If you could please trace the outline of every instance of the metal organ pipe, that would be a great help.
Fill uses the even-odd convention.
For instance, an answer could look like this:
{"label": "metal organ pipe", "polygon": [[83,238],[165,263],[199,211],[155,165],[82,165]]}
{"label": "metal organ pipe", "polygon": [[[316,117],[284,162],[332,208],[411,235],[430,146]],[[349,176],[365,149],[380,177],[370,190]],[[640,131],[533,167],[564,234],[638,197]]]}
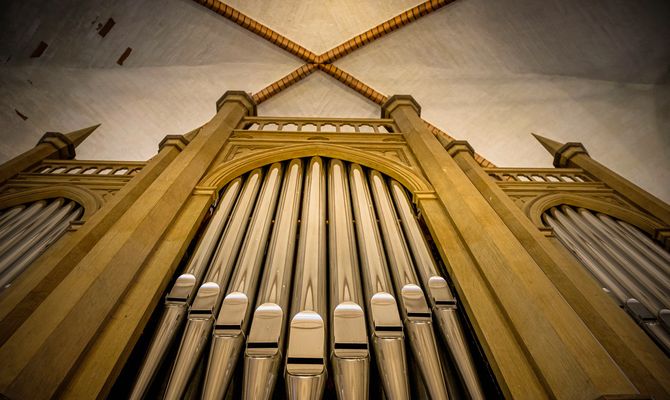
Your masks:
{"label": "metal organ pipe", "polygon": [[[138,400],[147,395],[153,379],[173,344],[181,336],[164,397],[171,400],[197,395],[202,380],[202,399],[220,399],[232,394],[232,377],[244,346],[241,398],[271,400],[282,365],[287,397],[291,399],[319,399],[325,393],[328,358],[332,364],[335,389],[339,399],[364,399],[370,397],[370,339],[386,399],[410,399],[408,361],[412,361],[416,393],[435,399],[449,399],[443,365],[445,359],[439,351],[432,322],[433,314],[470,399],[483,400],[482,389],[457,316],[456,301],[431,254],[403,187],[374,170],[368,174],[360,165],[314,157],[306,165],[302,159],[269,166],[265,174],[259,168],[229,183],[183,274],[179,276],[166,298],[165,308],[130,397]],[[205,346],[210,347],[208,359],[203,361]],[[405,329],[411,346],[405,347]],[[401,297],[399,305],[394,293]]]}
{"label": "metal organ pipe", "polygon": [[369,353],[365,317],[362,307],[363,299],[355,234],[352,224],[351,202],[346,167],[341,160],[330,160],[328,174],[329,255],[330,296],[332,321],[331,338],[331,357],[337,394],[339,399],[364,399],[368,398],[369,376]]}
{"label": "metal organ pipe", "polygon": [[206,276],[205,283],[201,285],[189,310],[187,323],[170,377],[165,395],[165,399],[181,399],[187,387],[188,382],[210,336],[215,315],[218,311],[221,303],[221,288],[226,288],[246,230],[246,226],[257,196],[263,174],[259,168],[250,173],[245,183],[232,215],[226,227]]}
{"label": "metal organ pipe", "polygon": [[0,229],[3,229],[6,225],[12,221],[25,209],[25,205],[19,205],[7,210],[2,212],[2,214],[0,217]]}
{"label": "metal organ pipe", "polygon": [[243,392],[243,399],[271,399],[277,378],[284,345],[291,286],[293,271],[293,264],[301,197],[301,192],[303,177],[303,167],[301,159],[291,160],[287,167],[275,219],[275,223],[267,253],[264,269],[264,275],[258,292],[257,307],[254,314],[246,345],[244,365]]}
{"label": "metal organ pipe", "polygon": [[[670,354],[670,334],[668,323],[670,296],[670,282],[667,275],[668,264],[661,261],[666,258],[670,259],[668,253],[630,225],[601,214],[596,216],[588,210],[582,209],[574,210],[566,205],[559,209],[554,206],[544,218],[554,230],[559,239],[581,259],[585,265],[603,285],[615,295],[619,302],[658,343],[666,352]],[[598,268],[593,269],[593,264],[597,264]]]}
{"label": "metal organ pipe", "polygon": [[375,212],[373,207],[365,174],[360,165],[351,164],[349,174],[353,208],[356,221],[356,231],[358,236],[362,275],[369,318],[369,327],[371,331],[373,346],[386,397],[390,399],[409,399],[409,386],[403,327],[395,300],[380,236],[378,231]]}
{"label": "metal organ pipe", "polygon": [[299,241],[296,258],[291,311],[291,317],[285,374],[288,398],[293,399],[305,399],[320,398],[324,393],[327,369],[325,363],[326,357],[327,287],[326,206],[326,187],[324,166],[321,157],[313,157],[309,162],[306,175]]}
{"label": "metal organ pipe", "polygon": [[0,257],[0,290],[7,288],[15,278],[23,272],[28,265],[40,255],[69,228],[71,222],[79,218],[83,210],[74,202],[56,198],[48,203],[44,201],[38,201],[27,207],[22,206],[16,207],[9,211],[10,216],[5,220],[5,235],[0,241],[3,252]]}
{"label": "metal organ pipe", "polygon": [[266,174],[262,188],[255,206],[255,210],[233,274],[215,324],[203,391],[202,398],[210,400],[223,398],[235,368],[240,353],[244,345],[244,336],[248,328],[249,320],[254,302],[264,255],[277,202],[283,171],[281,163],[271,164]]}
{"label": "metal organ pipe", "polygon": [[181,327],[189,305],[211,259],[242,186],[242,178],[237,178],[228,184],[211,219],[207,228],[204,233],[187,265],[183,274],[179,276],[165,299],[165,307],[135,383],[130,396],[130,400],[137,400],[144,397],[178,332]]}
{"label": "metal organ pipe", "polygon": [[411,204],[403,187],[396,181],[390,179],[389,184],[391,193],[409,246],[414,257],[415,265],[424,288],[426,288],[430,304],[444,340],[455,363],[462,381],[471,399],[476,400],[483,400],[484,396],[474,363],[466,342],[464,333],[457,316],[457,302],[446,281],[438,271],[437,266],[432,256],[425,238],[416,220]]}
{"label": "metal organ pipe", "polygon": [[437,349],[437,344],[433,330],[431,311],[427,304],[423,291],[418,284],[419,282],[396,215],[384,178],[378,171],[371,170],[369,174],[373,197],[379,217],[383,240],[396,292],[401,293],[400,300],[400,307],[412,350],[427,390],[432,399],[448,399],[448,394]]}

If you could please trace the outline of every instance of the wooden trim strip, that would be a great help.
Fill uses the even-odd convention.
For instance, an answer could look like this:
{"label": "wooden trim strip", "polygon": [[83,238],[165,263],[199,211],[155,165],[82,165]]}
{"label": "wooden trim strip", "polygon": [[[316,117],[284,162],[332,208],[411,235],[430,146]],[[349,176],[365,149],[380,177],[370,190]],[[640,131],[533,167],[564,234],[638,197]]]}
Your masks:
{"label": "wooden trim strip", "polygon": [[305,64],[278,80],[269,85],[251,96],[257,105],[261,103],[309,75],[317,68],[317,64]]}
{"label": "wooden trim strip", "polygon": [[317,59],[317,55],[264,25],[256,21],[230,6],[223,3],[218,0],[193,0],[206,7],[231,21],[256,34],[294,55],[309,63],[315,63]]}
{"label": "wooden trim strip", "polygon": [[316,62],[320,64],[331,63],[340,58],[367,44],[424,16],[454,1],[455,0],[428,0],[368,30],[354,37],[317,57]]}

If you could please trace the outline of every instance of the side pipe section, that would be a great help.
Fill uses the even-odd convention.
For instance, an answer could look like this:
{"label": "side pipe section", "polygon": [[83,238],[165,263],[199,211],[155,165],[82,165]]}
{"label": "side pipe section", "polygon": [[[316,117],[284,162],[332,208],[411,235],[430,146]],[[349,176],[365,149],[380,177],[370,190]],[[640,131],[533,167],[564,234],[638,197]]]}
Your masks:
{"label": "side pipe section", "polygon": [[432,399],[448,399],[448,393],[438,353],[437,343],[434,335],[431,311],[427,304],[423,291],[418,285],[418,281],[406,243],[404,238],[383,175],[377,171],[371,170],[369,174],[373,197],[379,217],[383,240],[396,292],[401,292],[400,308],[406,329],[408,333],[414,359],[419,368],[427,391]]}
{"label": "side pipe section", "polygon": [[185,315],[212,256],[242,186],[242,178],[237,178],[228,184],[210,221],[204,233],[187,265],[183,274],[178,277],[165,299],[165,306],[152,340],[130,395],[130,400],[138,400],[144,398],[152,383],[158,370],[163,362],[166,355],[184,321]]}
{"label": "side pipe section", "polygon": [[352,223],[351,203],[345,164],[341,161],[333,159],[329,162],[328,175],[329,256],[330,300],[332,317],[331,322],[332,326],[330,338],[331,348],[331,360],[338,399],[368,399],[369,384],[369,353],[365,317],[362,307],[363,299],[355,235]]}
{"label": "side pipe section", "polygon": [[326,348],[327,278],[326,215],[326,187],[324,165],[321,157],[314,157],[310,159],[306,174],[299,242],[297,251],[290,326],[285,374],[288,399],[318,399],[323,396],[326,380]]}
{"label": "side pipe section", "polygon": [[202,399],[208,400],[223,399],[238,361],[239,355],[243,347],[251,313],[259,281],[260,271],[271,227],[282,178],[283,171],[281,163],[275,163],[270,166],[266,174],[262,188],[257,200],[254,213],[238,259],[237,264],[229,285],[215,324],[205,378]]}
{"label": "side pipe section", "polygon": [[268,400],[272,397],[279,372],[285,340],[287,324],[287,318],[293,272],[293,264],[301,199],[303,176],[303,165],[301,159],[293,159],[287,167],[275,219],[275,223],[267,252],[262,281],[258,292],[257,307],[254,313],[245,350],[243,386],[243,400]]}
{"label": "side pipe section", "polygon": [[459,375],[469,395],[472,400],[484,400],[484,395],[473,359],[466,342],[464,333],[457,314],[457,302],[446,281],[440,274],[416,219],[405,190],[397,181],[391,180],[389,184],[391,193],[408,243],[414,257],[415,265],[423,286],[427,291],[429,301],[444,341],[455,363]]}
{"label": "side pipe section", "polygon": [[245,235],[247,223],[253,209],[263,174],[261,169],[254,169],[248,176],[229,222],[226,227],[204,282],[198,291],[189,312],[186,326],[169,380],[165,395],[166,399],[181,399],[191,376],[200,358],[210,336],[214,320],[214,315],[218,312],[222,299],[221,293],[227,286],[243,239]]}
{"label": "side pipe section", "polygon": [[367,301],[368,321],[377,364],[382,381],[385,397],[391,400],[410,398],[410,393],[403,327],[395,300],[384,253],[368,186],[364,171],[360,165],[351,163],[349,174],[353,210],[355,217],[364,292]]}

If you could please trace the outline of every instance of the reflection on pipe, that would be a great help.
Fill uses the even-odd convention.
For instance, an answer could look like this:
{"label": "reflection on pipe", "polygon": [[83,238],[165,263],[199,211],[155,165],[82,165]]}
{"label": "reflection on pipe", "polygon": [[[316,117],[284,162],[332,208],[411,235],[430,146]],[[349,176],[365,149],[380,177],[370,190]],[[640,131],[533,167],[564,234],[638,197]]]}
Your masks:
{"label": "reflection on pipe", "polygon": [[165,399],[181,399],[187,386],[189,380],[200,358],[209,338],[214,320],[214,315],[218,312],[221,302],[221,289],[227,286],[242,241],[246,230],[246,226],[259,190],[262,172],[259,168],[250,173],[246,181],[229,222],[226,227],[204,282],[198,291],[189,310],[187,323],[170,377],[165,395]]}
{"label": "reflection on pipe", "polygon": [[575,210],[567,206],[552,208],[544,217],[564,245],[574,253],[605,288],[614,295],[618,302],[656,341],[666,352],[670,354],[670,332],[665,321],[670,312],[670,280],[667,273],[668,263],[663,261],[670,258],[668,253],[632,226],[604,215],[594,215],[591,211],[583,209]]}
{"label": "reflection on pipe", "polygon": [[208,265],[229,216],[232,210],[242,185],[242,178],[237,178],[228,185],[193,255],[190,259],[184,273],[178,277],[175,283],[165,299],[165,308],[157,327],[130,396],[132,400],[140,399],[144,397],[178,332],[182,325],[188,307]]}
{"label": "reflection on pipe", "polygon": [[244,344],[244,335],[247,330],[260,274],[261,267],[276,205],[282,176],[282,165],[277,163],[270,166],[265,178],[263,186],[257,200],[254,213],[237,262],[236,267],[217,318],[213,334],[202,397],[204,399],[219,399],[223,398],[227,389],[240,353]]}
{"label": "reflection on pipe", "polygon": [[368,398],[369,374],[369,353],[365,317],[362,307],[363,299],[355,236],[352,224],[352,215],[349,190],[344,162],[337,160],[330,160],[328,174],[329,258],[330,296],[332,319],[331,339],[332,363],[338,399],[364,399]]}
{"label": "reflection on pipe", "polygon": [[432,399],[449,399],[440,361],[438,356],[437,345],[432,325],[432,314],[426,302],[423,291],[417,284],[419,283],[401,230],[398,221],[384,178],[378,171],[371,170],[369,174],[373,197],[379,216],[379,220],[384,244],[396,292],[401,294],[400,310],[407,330],[412,351],[427,390]]}
{"label": "reflection on pipe", "polygon": [[244,365],[243,399],[267,399],[271,398],[278,375],[285,335],[288,310],[293,269],[293,263],[300,206],[303,175],[302,160],[292,160],[288,166],[276,214],[276,220],[268,250],[264,268],[265,272],[259,290],[256,310],[254,314],[247,342]]}
{"label": "reflection on pipe", "polygon": [[391,285],[388,269],[378,229],[376,223],[376,217],[372,203],[366,178],[362,168],[356,164],[351,164],[349,175],[350,179],[352,200],[359,246],[359,251],[365,295],[368,302],[369,326],[371,333],[374,350],[386,397],[390,399],[409,399],[409,385],[405,352],[403,328]]}
{"label": "reflection on pipe", "polygon": [[428,292],[428,296],[434,315],[437,320],[441,333],[466,389],[472,400],[483,400],[484,396],[479,379],[477,375],[473,359],[465,340],[465,336],[457,315],[457,302],[444,278],[440,275],[429,249],[426,240],[421,231],[404,188],[397,181],[391,180],[389,184],[391,193],[395,203],[406,238],[412,253],[421,282]]}
{"label": "reflection on pipe", "polygon": [[326,240],[326,190],[324,164],[321,158],[313,157],[309,163],[306,174],[299,242],[297,251],[291,308],[291,317],[285,374],[288,399],[304,399],[321,398],[325,389],[326,373],[326,331],[327,296],[326,257],[327,253]]}
{"label": "reflection on pipe", "polygon": [[0,291],[8,288],[19,275],[70,227],[71,223],[80,218],[84,210],[74,202],[60,198],[44,201],[37,201],[28,206],[19,205],[2,213],[0,233]]}

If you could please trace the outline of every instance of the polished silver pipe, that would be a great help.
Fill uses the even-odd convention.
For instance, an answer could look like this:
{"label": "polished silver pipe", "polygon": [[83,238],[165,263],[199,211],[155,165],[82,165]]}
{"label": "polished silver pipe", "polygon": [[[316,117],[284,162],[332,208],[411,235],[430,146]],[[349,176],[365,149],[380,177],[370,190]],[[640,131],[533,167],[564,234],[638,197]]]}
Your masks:
{"label": "polished silver pipe", "polygon": [[183,274],[178,277],[165,299],[165,307],[137,377],[130,395],[130,400],[138,400],[144,398],[152,383],[157,372],[183,324],[189,306],[211,259],[242,186],[242,178],[237,178],[228,184],[206,229],[186,267]]}
{"label": "polished silver pipe", "polygon": [[557,210],[554,208],[551,212],[554,217],[575,236],[575,238],[585,246],[590,252],[593,255],[600,260],[600,265],[608,270],[608,271],[626,290],[630,295],[643,303],[647,307],[653,310],[657,310],[663,308],[661,303],[654,297],[647,296],[645,292],[641,290],[638,282],[628,274],[626,270],[621,266],[618,260],[591,237],[585,230],[583,224],[576,221],[561,210]]}
{"label": "polished silver pipe", "polygon": [[206,372],[202,398],[207,400],[222,399],[226,392],[243,346],[259,281],[262,263],[271,228],[282,178],[283,171],[281,163],[275,163],[270,166],[266,174],[244,242],[233,274],[215,324]]}
{"label": "polished silver pipe", "polygon": [[572,251],[575,255],[600,284],[605,289],[613,296],[618,305],[623,307],[632,296],[626,287],[619,282],[606,265],[606,260],[602,259],[598,254],[586,246],[586,242],[573,231],[567,229],[554,215],[560,214],[560,209],[552,208],[549,214],[545,214],[544,217],[548,224],[554,231],[557,237],[563,244],[567,248]]}
{"label": "polished silver pipe", "polygon": [[349,174],[352,203],[355,219],[355,224],[359,247],[362,278],[372,342],[385,395],[388,399],[408,399],[410,395],[403,327],[394,295],[385,256],[382,246],[370,193],[365,174],[361,166],[357,164],[351,164]]}
{"label": "polished silver pipe", "polygon": [[58,212],[65,203],[64,199],[60,198],[51,201],[44,207],[35,212],[29,219],[15,225],[13,230],[12,228],[0,243],[0,258],[4,258],[6,254],[12,250],[17,245],[22,242],[25,238],[36,230],[39,230],[41,225],[48,219]]}
{"label": "polished silver pipe", "polygon": [[619,225],[637,239],[637,240],[659,256],[666,260],[666,268],[670,261],[670,253],[660,246],[654,241],[648,237],[640,231],[635,227],[629,224],[624,221],[616,221]]}
{"label": "polished silver pipe", "polygon": [[409,336],[410,344],[426,388],[432,399],[448,399],[448,393],[438,353],[437,344],[433,329],[431,308],[429,308],[415,272],[412,260],[404,237],[383,175],[375,170],[369,170],[369,177],[374,203],[378,213],[383,241],[396,292],[401,292],[400,310]]}
{"label": "polished silver pipe", "polygon": [[456,369],[471,399],[476,400],[484,400],[484,395],[474,362],[466,341],[464,332],[457,315],[457,302],[445,279],[441,276],[417,221],[409,199],[403,186],[395,180],[390,180],[389,187],[408,243],[412,253],[419,276],[424,287],[427,291],[427,296],[445,343],[456,365]]}
{"label": "polished silver pipe", "polygon": [[[670,254],[664,249],[641,232],[636,228],[629,225],[630,229],[636,233],[634,234],[627,229],[612,218],[607,215],[598,213],[597,218],[615,232],[630,245],[635,248],[638,254],[648,259],[655,266],[657,270],[664,274],[665,277],[670,277]],[[645,241],[641,240],[636,234],[640,235]]]}
{"label": "polished silver pipe", "polygon": [[39,223],[32,224],[29,228],[22,232],[21,239],[5,252],[0,259],[0,275],[3,275],[6,270],[25,253],[33,250],[34,245],[44,237],[70,213],[75,209],[77,203],[71,202],[67,202],[54,209],[43,218],[39,220]]}
{"label": "polished silver pipe", "polygon": [[245,235],[248,220],[254,206],[259,189],[263,173],[260,169],[255,169],[249,174],[227,225],[220,241],[205,280],[198,291],[189,310],[186,326],[168,384],[165,395],[165,399],[180,399],[211,335],[214,317],[218,312],[222,299],[221,292],[226,288],[240,248],[241,243]]}
{"label": "polished silver pipe", "polygon": [[613,240],[613,235],[603,228],[604,224],[599,224],[597,219],[594,221],[588,218],[589,214],[579,213],[570,207],[564,206],[563,211],[588,234],[595,246],[599,246],[603,251],[608,253],[622,271],[630,276],[636,283],[636,288],[647,297],[655,299],[658,304],[663,305],[657,309],[670,307],[670,282],[663,282],[660,276],[655,276],[645,269],[645,265],[639,263],[639,259],[632,258],[622,247],[622,243],[619,243]]}
{"label": "polished silver pipe", "polygon": [[367,399],[369,384],[369,354],[365,315],[361,306],[364,300],[361,286],[355,235],[352,224],[353,220],[346,168],[342,161],[333,159],[329,162],[328,175],[329,258],[331,321],[332,328],[330,337],[331,349],[331,358],[337,395],[339,399]]}
{"label": "polished silver pipe", "polygon": [[23,203],[22,205],[15,206],[7,210],[3,211],[0,217],[0,230],[4,228],[8,224],[12,223],[26,207]]}
{"label": "polished silver pipe", "polygon": [[323,161],[320,157],[312,157],[309,162],[306,175],[301,218],[300,234],[297,251],[291,308],[291,316],[285,372],[288,399],[316,399],[322,397],[325,389],[327,368],[325,363],[327,346],[326,342],[327,288],[326,203],[326,179]]}
{"label": "polished silver pipe", "polygon": [[71,223],[79,218],[83,212],[83,208],[77,207],[58,221],[52,226],[44,226],[44,230],[33,240],[21,244],[23,249],[20,257],[13,261],[12,265],[5,270],[0,276],[0,291],[8,288],[11,284],[25,269],[63,234],[70,227]]}
{"label": "polished silver pipe", "polygon": [[3,243],[18,232],[22,231],[25,227],[30,225],[34,219],[35,216],[47,206],[47,201],[41,200],[33,203],[23,210],[12,219],[7,221],[0,229],[0,243]]}
{"label": "polished silver pipe", "polygon": [[666,275],[647,257],[643,254],[639,252],[635,246],[631,244],[631,240],[627,237],[622,235],[619,231],[612,229],[600,219],[595,216],[591,211],[581,208],[578,211],[579,215],[583,218],[594,228],[600,233],[601,240],[609,242],[616,251],[629,262],[624,264],[629,269],[633,266],[637,265],[646,275],[659,290],[668,292],[664,297],[670,297],[670,277]]}
{"label": "polished silver pipe", "polygon": [[288,164],[282,187],[282,191],[277,208],[276,219],[266,257],[262,281],[258,291],[257,307],[254,313],[246,345],[244,364],[243,389],[243,399],[259,399],[267,400],[271,398],[279,372],[285,340],[289,302],[291,293],[294,259],[303,180],[303,165],[301,159],[294,159]]}

